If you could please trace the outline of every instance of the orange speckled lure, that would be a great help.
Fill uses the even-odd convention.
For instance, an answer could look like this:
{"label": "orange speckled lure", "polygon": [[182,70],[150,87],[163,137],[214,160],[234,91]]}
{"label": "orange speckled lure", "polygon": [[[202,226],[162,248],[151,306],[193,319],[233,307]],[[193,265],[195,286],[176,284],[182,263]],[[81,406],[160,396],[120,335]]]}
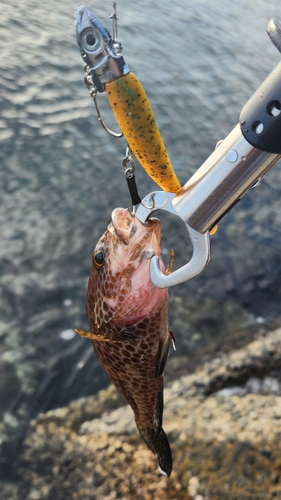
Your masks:
{"label": "orange speckled lure", "polygon": [[106,92],[109,101],[117,121],[128,143],[131,150],[151,178],[166,192],[177,192],[182,188],[175,173],[156,122],[150,103],[142,86],[137,77],[130,71],[121,54],[122,44],[118,39],[113,38],[94,14],[87,8],[80,6],[76,11],[76,28],[77,40],[82,57],[87,65],[93,85],[98,92]]}

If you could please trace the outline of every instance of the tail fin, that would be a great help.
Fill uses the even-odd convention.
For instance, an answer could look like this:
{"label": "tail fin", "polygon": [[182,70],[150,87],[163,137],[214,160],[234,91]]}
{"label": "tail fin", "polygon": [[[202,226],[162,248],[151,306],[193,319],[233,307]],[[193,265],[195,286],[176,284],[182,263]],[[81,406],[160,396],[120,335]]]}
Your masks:
{"label": "tail fin", "polygon": [[160,471],[163,474],[169,477],[172,471],[172,455],[168,439],[162,427],[158,436],[155,448],[155,450],[158,460]]}
{"label": "tail fin", "polygon": [[138,426],[139,431],[146,444],[157,457],[159,465],[160,472],[166,476],[170,476],[172,469],[172,455],[168,439],[162,427],[159,433],[155,433],[155,431],[151,429],[145,429]]}

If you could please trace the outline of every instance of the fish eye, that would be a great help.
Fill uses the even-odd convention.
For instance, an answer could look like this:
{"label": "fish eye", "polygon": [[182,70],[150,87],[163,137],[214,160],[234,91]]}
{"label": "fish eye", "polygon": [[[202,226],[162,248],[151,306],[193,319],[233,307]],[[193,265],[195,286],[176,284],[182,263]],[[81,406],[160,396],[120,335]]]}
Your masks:
{"label": "fish eye", "polygon": [[103,39],[102,36],[99,31],[93,28],[87,28],[82,32],[81,37],[81,42],[83,46],[84,49],[89,52],[93,52],[100,51],[103,43]]}
{"label": "fish eye", "polygon": [[99,269],[103,266],[104,262],[104,254],[102,250],[100,250],[95,253],[94,253],[92,258],[93,264],[97,269]]}

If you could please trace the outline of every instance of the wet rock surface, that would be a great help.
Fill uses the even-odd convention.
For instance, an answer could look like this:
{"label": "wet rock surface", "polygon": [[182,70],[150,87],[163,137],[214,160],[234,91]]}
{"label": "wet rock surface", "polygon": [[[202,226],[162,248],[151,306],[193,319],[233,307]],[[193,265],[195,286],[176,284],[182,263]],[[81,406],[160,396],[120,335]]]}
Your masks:
{"label": "wet rock surface", "polygon": [[8,481],[1,485],[4,499],[84,499],[144,499],[235,500],[281,498],[281,401],[280,378],[281,354],[281,329],[278,329],[229,354],[222,354],[210,362],[206,362],[194,374],[184,376],[169,384],[165,391],[164,427],[170,440],[174,458],[174,468],[170,478],[165,478],[158,473],[155,458],[142,442],[136,430],[131,409],[123,405],[123,401],[112,386],[94,396],[74,401],[68,406],[42,414],[31,422],[17,466],[20,476],[18,485]]}

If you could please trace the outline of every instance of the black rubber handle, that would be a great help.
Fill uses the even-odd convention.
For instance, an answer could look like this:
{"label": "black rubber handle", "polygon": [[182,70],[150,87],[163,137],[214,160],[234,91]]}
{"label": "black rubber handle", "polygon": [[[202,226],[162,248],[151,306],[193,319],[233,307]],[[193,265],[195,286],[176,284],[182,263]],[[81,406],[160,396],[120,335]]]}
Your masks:
{"label": "black rubber handle", "polygon": [[[249,100],[243,108],[239,117],[241,131],[246,140],[253,146],[265,152],[272,153],[281,154],[281,64],[280,62]],[[281,52],[281,23],[277,19],[273,19],[268,23],[267,32],[271,40],[278,50]]]}
{"label": "black rubber handle", "polygon": [[279,63],[245,105],[240,114],[239,120],[242,133],[247,141],[253,146],[265,152],[272,153],[281,154],[281,63]]}

